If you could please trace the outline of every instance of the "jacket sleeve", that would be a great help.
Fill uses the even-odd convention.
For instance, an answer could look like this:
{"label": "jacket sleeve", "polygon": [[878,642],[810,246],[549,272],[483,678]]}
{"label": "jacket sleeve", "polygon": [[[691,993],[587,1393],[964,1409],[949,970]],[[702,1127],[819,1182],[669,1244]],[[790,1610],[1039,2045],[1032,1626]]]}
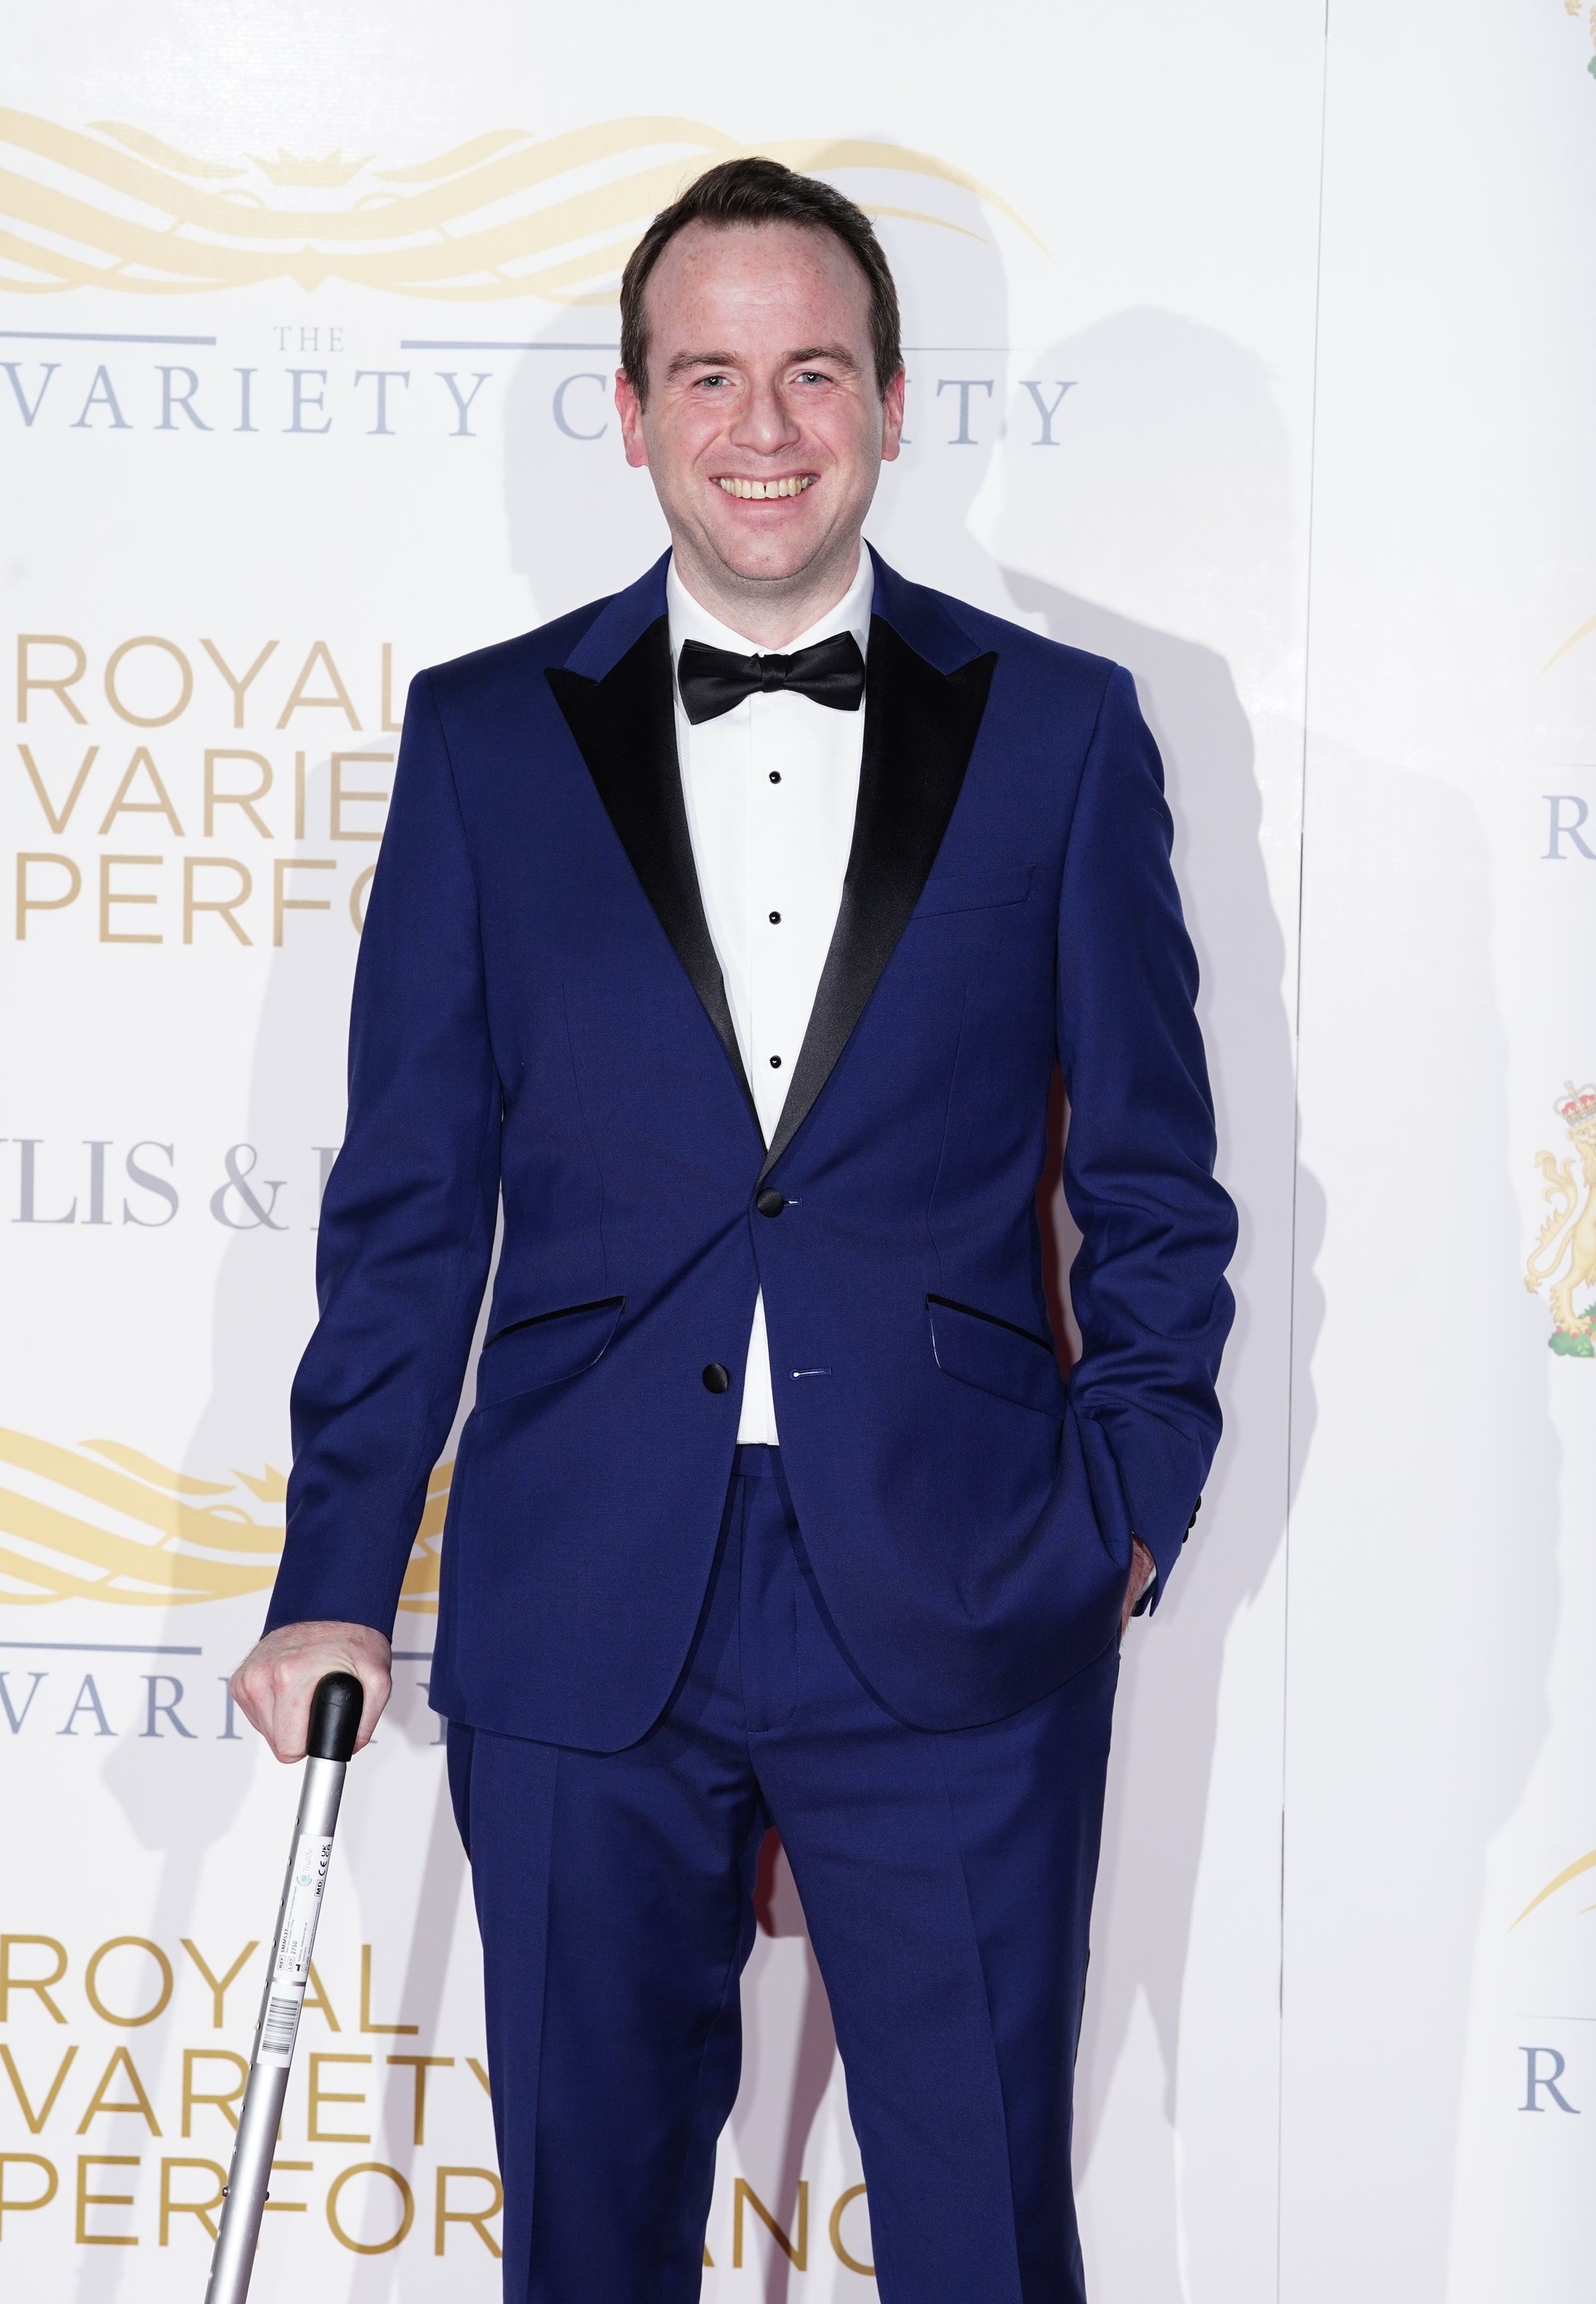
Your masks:
{"label": "jacket sleeve", "polygon": [[266,1626],[319,1618],[391,1629],[432,1469],[452,1423],[492,1250],[498,1197],[501,1096],[487,1027],[477,898],[447,744],[428,674],[420,674],[410,690],[389,817],[370,894],[352,994],[345,1138],[323,1197],[317,1266],[319,1317],[291,1388],[293,1466],[288,1489],[286,1543]]}
{"label": "jacket sleeve", "polygon": [[1130,1526],[1150,1549],[1158,1570],[1153,1605],[1161,1597],[1188,1529],[1220,1434],[1215,1378],[1235,1307],[1224,1275],[1237,1237],[1234,1207],[1212,1174],[1216,1147],[1212,1097],[1195,1005],[1198,973],[1170,864],[1172,830],[1157,749],[1139,711],[1130,674],[1117,667],[1110,675],[1084,767],[1066,851],[1059,918],[1058,1044],[1070,1111],[1064,1165],[1064,1192],[1083,1240],[1071,1275],[1071,1294],[1084,1347],[1069,1386],[1089,1452],[1108,1478],[1118,1478]]}

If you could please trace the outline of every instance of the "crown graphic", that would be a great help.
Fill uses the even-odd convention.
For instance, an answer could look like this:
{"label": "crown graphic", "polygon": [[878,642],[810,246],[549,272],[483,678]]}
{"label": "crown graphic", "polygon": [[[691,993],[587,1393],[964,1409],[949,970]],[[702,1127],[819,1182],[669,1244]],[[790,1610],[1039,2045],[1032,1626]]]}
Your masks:
{"label": "crown graphic", "polygon": [[1563,1095],[1554,1100],[1554,1107],[1574,1139],[1596,1140],[1596,1084],[1587,1083],[1578,1088],[1570,1080],[1566,1082]]}

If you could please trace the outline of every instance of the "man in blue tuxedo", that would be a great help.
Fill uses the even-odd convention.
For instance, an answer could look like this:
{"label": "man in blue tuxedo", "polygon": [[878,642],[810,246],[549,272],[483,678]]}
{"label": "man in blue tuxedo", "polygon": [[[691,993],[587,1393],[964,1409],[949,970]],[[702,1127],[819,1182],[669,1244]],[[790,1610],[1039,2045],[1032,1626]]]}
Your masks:
{"label": "man in blue tuxedo", "polygon": [[[432,1466],[450,1431],[502,1210],[491,1316],[452,1485],[433,1681],[482,1931],[511,2304],[678,2304],[698,2294],[716,2141],[736,2095],[756,1856],[767,1827],[781,1832],[829,1995],[866,2179],[879,2291],[887,2304],[1072,2304],[1085,2292],[1068,2174],[1070,2098],[1119,1648],[1130,1612],[1168,1586],[1215,1447],[1234,1213],[1213,1177],[1214,1127],[1157,756],[1126,673],[904,580],[860,544],[882,462],[898,454],[904,390],[896,292],[867,219],[831,187],[756,158],[713,168],[649,227],[626,270],[618,402],[629,461],[651,471],[672,549],[626,591],[416,681],[354,988],[347,1135],[322,1210],[318,1324],[296,1379],[287,1543],[264,1638],[234,1680],[240,1703],[284,1760],[302,1753],[309,1690],[332,1668],[360,1675],[367,1735],[388,1694],[389,1632]],[[1049,1333],[1035,1201],[1054,1067],[1070,1098],[1064,1184],[1083,1241],[1070,1279],[1084,1349],[1066,1384]]]}

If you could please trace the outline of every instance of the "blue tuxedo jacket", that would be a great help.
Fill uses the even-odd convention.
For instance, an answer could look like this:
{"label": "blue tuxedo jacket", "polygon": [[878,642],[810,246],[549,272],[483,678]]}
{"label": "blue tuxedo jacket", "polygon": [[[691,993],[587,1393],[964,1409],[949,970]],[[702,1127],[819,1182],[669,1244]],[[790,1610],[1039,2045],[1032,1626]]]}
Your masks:
{"label": "blue tuxedo jacket", "polygon": [[[1234,1212],[1213,1176],[1213,1120],[1157,754],[1126,672],[901,580],[877,559],[857,819],[837,929],[774,1142],[762,1142],[697,886],[676,758],[663,561],[623,593],[415,681],[355,981],[347,1133],[321,1211],[317,1325],[295,1381],[287,1542],[267,1622],[326,1618],[390,1629],[431,1470],[452,1424],[502,1205],[502,1236],[474,1407],[460,1441],[445,1532],[432,1703],[452,1719],[502,1732],[612,1750],[643,1735],[671,1695],[704,1603],[723,1511],[756,1290],[764,1292],[783,1463],[823,1604],[862,1678],[904,1720],[938,1729],[1001,1717],[1057,1686],[1112,1641],[1136,1531],[1169,1581],[1215,1446]],[[1070,1281],[1085,1349],[1066,1385],[1049,1333],[1035,1202],[1054,1065],[1070,1097],[1065,1190],[1084,1241]]]}

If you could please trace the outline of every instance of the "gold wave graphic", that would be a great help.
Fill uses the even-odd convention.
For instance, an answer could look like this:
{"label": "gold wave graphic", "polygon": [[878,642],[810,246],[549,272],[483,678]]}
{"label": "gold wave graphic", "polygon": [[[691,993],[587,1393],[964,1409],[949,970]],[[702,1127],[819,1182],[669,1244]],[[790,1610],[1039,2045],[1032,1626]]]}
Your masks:
{"label": "gold wave graphic", "polygon": [[[705,165],[756,148],[807,172],[867,171],[933,182],[970,193],[1030,230],[1000,196],[948,162],[886,142],[842,139],[788,140],[750,148],[701,123],[667,116],[624,118],[539,140],[514,128],[489,132],[423,163],[384,169],[368,157],[251,157],[236,165],[195,157],[125,123],[102,122],[83,131],[0,106],[0,291],[45,294],[92,286],[142,295],[194,294],[286,279],[308,291],[333,280],[409,296],[469,302],[531,296],[563,305],[612,301],[621,268],[650,217]],[[921,208],[869,203],[874,212],[962,231],[967,227]]]}
{"label": "gold wave graphic", "polygon": [[1512,1925],[1515,1929],[1536,1910],[1564,1887],[1578,1877],[1596,1869],[1596,1850],[1592,1850],[1574,1861],[1541,1888],[1525,1907]]}
{"label": "gold wave graphic", "polygon": [[1585,621],[1558,648],[1541,668],[1542,673],[1550,670],[1585,639],[1596,633],[1596,615]]}
{"label": "gold wave graphic", "polygon": [[[75,1597],[139,1607],[241,1597],[266,1589],[273,1582],[283,1541],[283,1516],[260,1517],[259,1508],[282,1507],[287,1487],[283,1475],[272,1467],[214,1482],[177,1471],[128,1446],[108,1440],[87,1440],[72,1449],[17,1431],[0,1429],[0,1605],[45,1604]],[[451,1461],[434,1469],[400,1604],[426,1613],[436,1613],[443,1529],[453,1466]]]}

